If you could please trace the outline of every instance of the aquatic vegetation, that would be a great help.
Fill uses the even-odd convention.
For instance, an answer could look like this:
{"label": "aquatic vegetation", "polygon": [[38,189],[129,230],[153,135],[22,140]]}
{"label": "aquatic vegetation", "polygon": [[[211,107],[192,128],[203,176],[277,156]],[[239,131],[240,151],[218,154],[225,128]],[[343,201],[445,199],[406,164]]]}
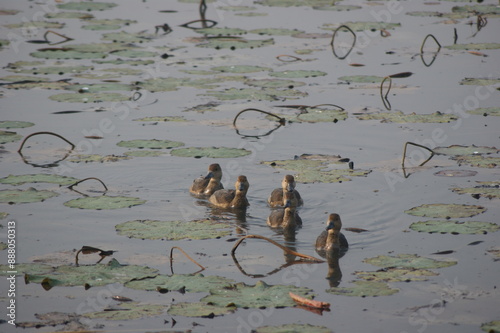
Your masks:
{"label": "aquatic vegetation", "polygon": [[91,103],[114,102],[118,102],[130,100],[129,96],[117,93],[62,93],[58,94],[49,96],[50,99],[56,101],[60,102],[81,103]]}
{"label": "aquatic vegetation", "polygon": [[472,110],[467,110],[467,113],[471,114],[487,116],[500,116],[500,107],[490,107],[488,108],[479,108]]}
{"label": "aquatic vegetation", "polygon": [[414,222],[410,225],[410,229],[420,232],[437,233],[443,234],[447,233],[452,234],[485,234],[489,232],[494,232],[499,230],[500,226],[494,223],[469,221],[463,222],[448,220],[431,220],[427,221]]}
{"label": "aquatic vegetation", "polygon": [[55,192],[47,190],[38,190],[32,187],[25,190],[18,189],[6,190],[0,190],[0,203],[16,204],[23,203],[27,203],[40,202],[53,197],[60,195]]}
{"label": "aquatic vegetation", "polygon": [[454,121],[459,118],[455,115],[437,112],[430,114],[415,114],[417,113],[405,114],[400,111],[395,111],[391,112],[377,112],[364,114],[355,116],[361,120],[381,120],[382,123],[388,123],[392,122],[397,123],[448,123]]}
{"label": "aquatic vegetation", "polygon": [[337,295],[349,296],[362,297],[369,297],[388,296],[396,293],[400,290],[392,288],[384,282],[372,281],[365,281],[359,280],[352,282],[353,286],[351,287],[334,287],[326,290],[326,292]]}
{"label": "aquatic vegetation", "polygon": [[220,316],[226,314],[233,313],[236,309],[235,307],[221,306],[217,306],[209,303],[201,302],[184,302],[180,303],[175,303],[170,306],[167,313],[172,316],[179,316],[177,315],[188,317],[201,317],[212,318],[215,316]]}
{"label": "aquatic vegetation", "polygon": [[374,265],[379,267],[388,268],[397,268],[420,269],[434,269],[452,266],[458,263],[455,261],[441,261],[429,258],[423,257],[413,254],[397,254],[399,255],[392,256],[380,255],[376,257],[364,259],[363,262]]}
{"label": "aquatic vegetation", "polygon": [[21,138],[23,137],[15,132],[9,131],[4,131],[0,130],[0,144],[2,144],[19,141],[19,140],[23,139]]}
{"label": "aquatic vegetation", "polygon": [[62,4],[57,4],[57,7],[64,10],[90,11],[101,11],[113,8],[114,7],[118,5],[113,3],[97,2],[89,2],[77,1],[75,2],[70,2]]}
{"label": "aquatic vegetation", "polygon": [[0,121],[0,128],[8,128],[6,129],[15,128],[25,128],[34,126],[35,124],[31,122],[21,121]]}
{"label": "aquatic vegetation", "polygon": [[454,204],[424,204],[405,211],[405,213],[415,216],[429,217],[434,218],[462,218],[471,217],[482,213],[486,211],[486,208],[481,206],[476,205]]}
{"label": "aquatic vegetation", "polygon": [[149,140],[137,139],[135,140],[119,141],[116,146],[128,148],[151,149],[169,149],[184,146],[184,143],[176,141],[164,140],[153,139]]}
{"label": "aquatic vegetation", "polygon": [[489,185],[484,184],[480,186],[464,188],[452,188],[451,190],[456,193],[461,194],[468,194],[472,195],[475,199],[482,197],[490,199],[497,198],[495,199],[500,199],[500,188],[498,183],[493,182]]}
{"label": "aquatic vegetation", "polygon": [[261,326],[252,331],[256,333],[273,333],[290,332],[313,333],[331,333],[332,331],[328,328],[323,326],[319,326],[308,324],[301,324],[296,323],[292,324],[285,324],[277,326]]}
{"label": "aquatic vegetation", "polygon": [[11,175],[4,177],[0,179],[0,183],[5,184],[16,185],[20,185],[28,183],[52,183],[62,185],[70,185],[79,180],[72,177],[64,176],[53,174],[26,174],[24,175]]}
{"label": "aquatic vegetation", "polygon": [[85,197],[71,200],[64,203],[64,205],[71,208],[88,209],[100,210],[107,209],[114,209],[127,208],[138,205],[144,204],[146,201],[139,198],[134,197],[118,196],[114,196],[102,195],[104,196]]}
{"label": "aquatic vegetation", "polygon": [[427,280],[429,276],[437,276],[438,274],[434,272],[425,269],[407,268],[403,268],[389,267],[373,272],[368,271],[364,272],[355,271],[355,275],[359,278],[369,281],[397,282],[423,281]]}
{"label": "aquatic vegetation", "polygon": [[156,275],[156,276],[139,280],[132,280],[124,284],[128,288],[139,290],[154,291],[175,291],[182,290],[185,292],[190,292],[194,293],[199,292],[206,292],[215,288],[221,289],[230,288],[235,281],[234,280],[218,276],[207,276],[199,273],[197,274],[174,274],[169,276],[165,275]]}
{"label": "aquatic vegetation", "polygon": [[117,306],[118,311],[106,311],[106,310],[94,312],[86,313],[82,315],[85,317],[91,319],[121,320],[119,321],[137,319],[146,317],[150,317],[159,316],[165,314],[166,306],[162,304],[145,304],[141,302],[125,302],[118,305]]}

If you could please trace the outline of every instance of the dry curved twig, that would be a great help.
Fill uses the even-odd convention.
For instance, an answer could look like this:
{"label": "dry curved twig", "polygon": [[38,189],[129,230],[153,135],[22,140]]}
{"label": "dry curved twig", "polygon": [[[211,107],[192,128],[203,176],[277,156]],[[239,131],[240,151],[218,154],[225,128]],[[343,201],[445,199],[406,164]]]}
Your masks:
{"label": "dry curved twig", "polygon": [[170,258],[169,256],[170,262],[170,266],[173,273],[173,251],[174,249],[178,249],[180,251],[191,261],[201,268],[201,270],[205,270],[206,268],[197,262],[185,252],[182,248],[175,246],[171,248],[170,253]]}
{"label": "dry curved twig", "polygon": [[70,144],[72,148],[71,149],[72,151],[75,147],[75,145],[68,140],[62,136],[56,133],[45,131],[41,131],[43,132],[36,132],[31,134],[24,138],[24,139],[21,144],[19,150],[18,148],[18,153],[21,153],[22,148],[23,148],[26,141],[31,137],[36,135],[40,135],[44,134],[51,135],[55,136],[65,141],[69,144]]}
{"label": "dry curved twig", "polygon": [[[356,41],[357,38],[355,33],[352,29],[345,25],[341,25],[334,31],[330,44],[332,48],[333,53],[335,57],[341,60],[346,58],[354,48]],[[334,41],[337,33],[341,28],[343,28],[349,31],[353,36],[353,41],[351,46],[345,55],[339,57],[335,51]]]}
{"label": "dry curved twig", "polygon": [[105,191],[108,191],[108,189],[106,185],[105,185],[103,181],[102,182],[99,178],[93,177],[90,177],[83,179],[76,182],[68,186],[69,189],[73,189],[74,186],[76,186],[81,183],[88,180],[96,180],[102,184],[105,189]]}
{"label": "dry curved twig", "polygon": [[235,117],[233,121],[233,126],[236,127],[236,121],[239,116],[243,113],[249,111],[254,111],[263,113],[274,117],[278,118],[279,123],[283,125],[286,123],[286,119],[279,116],[270,112],[261,110],[260,109],[250,108],[246,108],[248,109],[241,110]]}
{"label": "dry curved twig", "polygon": [[[382,99],[384,105],[387,110],[391,110],[391,105],[388,99],[388,96],[392,86],[392,80],[391,76],[386,76],[382,81],[380,87],[380,95]],[[385,94],[384,96],[383,91],[383,87],[386,80],[389,80],[389,85],[386,93]]]}

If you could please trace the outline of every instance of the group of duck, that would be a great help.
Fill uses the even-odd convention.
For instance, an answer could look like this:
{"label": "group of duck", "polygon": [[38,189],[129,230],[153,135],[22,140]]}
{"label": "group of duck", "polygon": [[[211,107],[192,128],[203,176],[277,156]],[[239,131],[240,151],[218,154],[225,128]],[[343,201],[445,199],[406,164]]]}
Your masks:
{"label": "group of duck", "polygon": [[[198,197],[208,198],[209,202],[217,207],[226,209],[231,208],[246,208],[249,204],[246,195],[249,188],[249,183],[246,176],[240,174],[235,183],[235,189],[225,189],[221,183],[222,175],[222,170],[219,164],[210,164],[207,175],[195,179],[190,188],[190,193]],[[291,175],[287,175],[282,179],[281,188],[277,188],[272,191],[267,201],[270,207],[274,208],[267,219],[267,224],[273,228],[282,228],[285,233],[295,233],[295,230],[302,225],[302,221],[296,209],[303,204],[303,200],[299,193],[295,188],[296,184],[294,177]],[[345,237],[340,231],[342,224],[339,214],[331,213],[326,223],[327,227],[316,239],[316,250],[319,252],[328,252],[336,249],[345,250],[348,248],[348,243]]]}

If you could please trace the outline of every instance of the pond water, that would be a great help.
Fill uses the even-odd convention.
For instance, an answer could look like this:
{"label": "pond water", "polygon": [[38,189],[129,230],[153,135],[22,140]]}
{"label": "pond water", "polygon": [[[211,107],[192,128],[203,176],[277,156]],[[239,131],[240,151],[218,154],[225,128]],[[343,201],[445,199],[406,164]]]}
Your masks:
{"label": "pond water", "polygon": [[[35,174],[61,175],[81,179],[94,176],[107,184],[109,196],[138,197],[146,202],[129,208],[103,210],[70,208],[63,204],[83,195],[53,183],[0,184],[0,190],[25,189],[50,190],[60,194],[41,202],[10,204],[0,203],[2,242],[7,245],[9,221],[15,221],[16,263],[45,262],[53,266],[72,265],[77,250],[84,246],[117,251],[111,256],[123,264],[146,266],[171,275],[168,257],[171,247],[179,246],[207,269],[201,274],[221,276],[252,285],[261,280],[270,285],[284,285],[310,288],[317,300],[331,303],[331,311],[319,313],[298,307],[238,308],[234,313],[208,318],[167,314],[172,303],[197,302],[209,293],[144,291],[128,288],[119,283],[89,288],[57,286],[45,292],[39,283],[25,284],[22,274],[16,278],[16,323],[43,322],[34,315],[55,312],[74,314],[91,331],[138,331],[249,332],[260,327],[293,324],[313,325],[337,332],[481,332],[481,325],[499,320],[498,263],[499,182],[498,152],[477,155],[493,159],[488,168],[437,155],[420,167],[430,152],[408,144],[404,171],[400,166],[405,142],[417,143],[431,149],[456,145],[499,147],[499,13],[497,1],[481,1],[481,6],[462,12],[457,6],[472,6],[474,2],[364,1],[341,1],[334,5],[325,1],[270,1],[225,0],[207,3],[205,18],[219,22],[215,28],[241,28],[247,33],[227,38],[180,26],[201,17],[197,1],[116,1],[117,6],[101,11],[65,9],[60,2],[10,1],[1,4],[2,24],[0,121],[23,121],[35,124],[27,128],[1,128],[19,134],[18,140],[2,143],[0,176]],[[383,282],[398,292],[388,296],[347,296],[327,292],[331,287],[348,288],[361,280],[354,272],[380,270],[365,259],[409,254],[457,264],[431,270],[435,274],[419,281]],[[324,230],[328,213],[339,213],[345,228],[362,228],[367,232],[343,231],[350,244],[348,252],[336,262],[288,265],[282,250],[262,240],[246,239],[236,251],[239,268],[230,253],[236,238],[249,233],[268,237],[301,253],[317,257],[314,247],[315,238]],[[228,224],[232,234],[215,239],[193,240],[148,240],[118,235],[114,226],[131,220],[191,221],[210,217]],[[154,149],[163,155],[96,162],[70,162],[77,154],[122,155],[132,150],[116,144],[135,139],[180,141],[187,147],[224,147],[245,149],[251,154],[233,158],[199,158],[174,156],[171,149]],[[188,193],[192,180],[204,174],[210,163],[221,164],[224,188],[232,188],[238,174],[247,175],[250,185],[246,212],[221,212]],[[477,234],[416,232],[410,228],[411,223],[438,219],[431,215],[419,217],[404,212],[425,204],[477,205],[487,209],[474,217],[450,217],[458,222],[493,222],[493,231]],[[305,205],[298,210],[304,224],[292,241],[266,225],[268,196],[286,174],[294,174]],[[354,171],[365,170],[365,176],[349,176],[349,164],[325,162],[320,168],[345,169],[349,180],[328,182],[301,182],[305,176],[301,171],[269,166],[271,161],[293,160],[304,154],[337,155],[352,162]],[[127,320],[87,319],[80,315],[119,306],[110,296],[121,295],[142,303],[164,305],[161,314]],[[90,93],[71,91],[71,84],[89,87],[107,80],[127,84],[129,88],[112,90],[130,100],[59,102],[52,96],[63,93],[85,99]],[[294,117],[300,110],[279,105],[313,105],[334,104],[346,110],[346,119],[303,122]],[[135,39],[120,42],[99,57],[95,52],[85,59],[64,53],[76,45],[113,42],[104,35],[123,31]],[[333,31],[343,23],[356,31],[356,43],[346,59],[335,58],[330,44]],[[438,112],[456,117],[449,122],[391,122],[387,117],[398,113],[424,115]],[[92,15],[94,19],[132,20],[98,30],[87,29],[91,18],[61,18],[64,12]],[[231,125],[238,111],[255,108],[294,118],[283,126],[257,112],[247,112],[239,116],[236,129]],[[174,254],[174,274],[193,274],[198,268],[179,253]],[[28,140],[20,156],[17,152],[23,138],[35,132],[55,132],[77,146],[66,159],[68,145],[52,135],[37,135]],[[494,195],[458,194],[450,189],[481,186],[478,182],[489,182]],[[408,72],[407,77],[394,79],[384,107],[379,82],[389,75]],[[339,30],[334,46],[344,56],[353,38],[345,29]],[[101,196],[102,185],[90,180],[74,188],[87,195]],[[259,71],[235,73],[216,71],[215,66],[265,66]],[[320,70],[313,77],[276,78],[273,73]],[[371,29],[355,28],[354,22],[399,23],[393,27]],[[62,37],[48,33],[49,45],[29,42],[43,39],[47,29],[74,39],[54,46]],[[11,25],[35,21],[62,23],[60,27],[23,27]],[[434,175],[445,170],[476,171],[464,177]],[[183,121],[136,121],[142,117],[182,117]],[[116,59],[153,61],[137,65],[99,62]],[[115,52],[118,48],[152,52],[136,57]],[[37,82],[66,80],[70,84],[48,89]],[[80,264],[91,265],[100,258],[97,254],[80,256]],[[47,59],[54,50],[35,51],[46,48],[62,48],[63,59]],[[233,90],[255,89],[249,97],[229,97]],[[151,88],[156,81],[172,79],[173,88]],[[2,293],[2,320],[9,321],[5,310],[11,299]],[[271,40],[273,44],[249,48],[251,40]],[[50,66],[62,68],[52,74],[40,74],[37,69]],[[374,82],[358,83],[353,76],[377,76]],[[22,332],[50,332],[54,327],[46,326],[26,329]],[[281,35],[272,30],[261,34],[250,31],[266,28],[288,29]],[[236,42],[220,50],[207,42]],[[167,23],[173,30],[167,34],[154,28]],[[431,33],[442,47],[429,38],[421,55],[421,43]],[[3,333],[17,330],[8,323],[0,324]],[[65,66],[88,66],[80,71],[64,71]],[[0,288],[9,290],[9,280],[1,278]],[[210,104],[211,109],[201,113],[193,108]],[[285,62],[281,55],[295,56],[301,60]],[[0,251],[3,264],[7,264],[8,249]],[[479,83],[465,84],[467,78],[486,79]],[[455,50],[455,44],[482,44]],[[380,119],[362,119],[363,115],[382,115]],[[332,267],[340,278],[328,280]],[[60,324],[56,328],[71,331],[77,328]],[[319,110],[327,116],[332,108]]]}

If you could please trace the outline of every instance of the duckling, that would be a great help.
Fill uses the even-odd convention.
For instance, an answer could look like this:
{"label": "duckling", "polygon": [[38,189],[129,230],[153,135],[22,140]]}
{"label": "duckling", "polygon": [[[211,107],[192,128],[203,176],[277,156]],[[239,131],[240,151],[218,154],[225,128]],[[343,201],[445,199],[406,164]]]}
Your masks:
{"label": "duckling", "polygon": [[276,209],[272,211],[267,220],[267,224],[271,227],[280,227],[291,230],[296,228],[302,225],[302,221],[299,215],[295,210],[296,207],[293,200],[294,198],[293,192],[285,192],[283,200],[284,202],[284,207],[280,209]]}
{"label": "duckling", "polygon": [[216,191],[224,188],[221,182],[222,172],[221,168],[219,164],[211,164],[208,168],[208,172],[206,176],[197,178],[194,180],[190,188],[190,193],[199,196],[210,196]]}
{"label": "duckling", "polygon": [[209,201],[214,205],[223,208],[244,208],[250,205],[246,197],[249,186],[246,176],[240,175],[237,180],[235,184],[235,190],[229,189],[221,189],[216,191],[209,197]]}
{"label": "duckling", "polygon": [[283,196],[285,192],[293,192],[293,203],[295,207],[303,205],[303,200],[297,190],[295,190],[296,183],[294,177],[291,175],[286,175],[282,182],[282,188],[278,188],[274,189],[268,199],[268,202],[271,207],[282,206],[284,203]]}
{"label": "duckling", "polygon": [[316,249],[318,252],[323,251],[328,252],[337,249],[343,250],[347,250],[348,246],[348,243],[346,238],[340,231],[342,224],[339,214],[330,214],[327,223],[327,228],[317,237],[316,242]]}

